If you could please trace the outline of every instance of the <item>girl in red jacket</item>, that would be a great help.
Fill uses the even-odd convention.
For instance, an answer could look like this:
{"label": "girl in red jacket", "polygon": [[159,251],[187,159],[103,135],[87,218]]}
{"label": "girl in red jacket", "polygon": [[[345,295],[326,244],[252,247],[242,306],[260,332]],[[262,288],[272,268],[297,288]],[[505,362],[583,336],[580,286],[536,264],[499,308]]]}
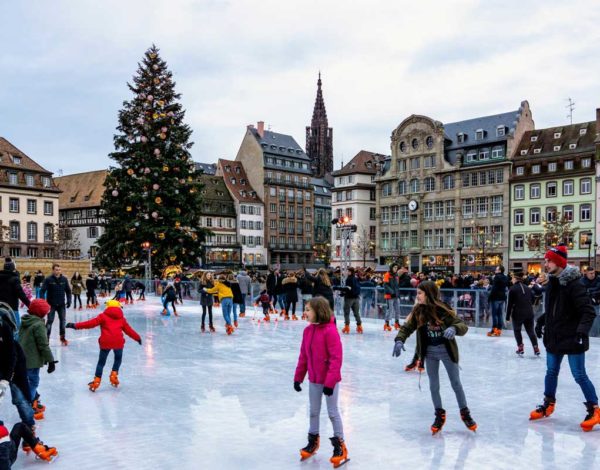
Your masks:
{"label": "girl in red jacket", "polygon": [[309,385],[310,422],[307,446],[300,451],[302,461],[315,454],[319,447],[320,442],[319,433],[319,423],[322,395],[325,394],[328,413],[333,425],[334,435],[330,440],[334,448],[333,455],[330,460],[335,469],[348,460],[348,452],[344,441],[342,420],[338,408],[339,383],[341,379],[341,370],[343,354],[341,341],[328,300],[322,297],[314,297],[307,302],[305,310],[310,325],[305,328],[297,366],[294,378],[294,388],[297,392],[301,391],[301,385],[308,371]]}
{"label": "girl in red jacket", "polygon": [[138,333],[128,324],[119,305],[119,301],[108,301],[106,310],[96,317],[86,321],[74,324],[69,322],[65,327],[76,329],[89,329],[101,326],[101,334],[98,341],[100,346],[100,351],[94,379],[88,384],[90,391],[94,392],[100,386],[102,373],[109,353],[112,349],[114,353],[114,361],[110,377],[111,385],[115,387],[119,386],[118,373],[122,360],[123,351],[125,340],[123,332],[142,345],[142,340]]}

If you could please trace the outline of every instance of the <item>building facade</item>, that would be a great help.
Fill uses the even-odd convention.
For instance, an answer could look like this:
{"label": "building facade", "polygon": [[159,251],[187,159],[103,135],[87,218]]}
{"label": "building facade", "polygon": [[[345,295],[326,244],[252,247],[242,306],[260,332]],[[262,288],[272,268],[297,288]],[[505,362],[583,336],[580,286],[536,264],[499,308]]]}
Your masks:
{"label": "building facade", "polygon": [[306,153],[311,162],[311,171],[316,178],[325,178],[330,179],[333,168],[333,142],[332,138],[333,130],[329,125],[322,91],[322,84],[320,72],[317,84],[317,93],[311,123],[311,125],[306,127]]}
{"label": "building facade", "polygon": [[268,248],[268,264],[278,264],[285,268],[295,268],[311,264],[313,260],[314,222],[314,189],[310,182],[312,175],[308,156],[291,136],[264,130],[264,122],[260,121],[256,127],[248,126],[236,158],[243,166],[251,186],[256,190],[260,199],[264,202],[265,212],[264,218],[265,230],[265,238]]}
{"label": "building facade", "polygon": [[61,233],[58,249],[60,258],[73,259],[94,259],[97,251],[97,239],[104,233],[104,221],[101,216],[100,207],[105,188],[104,184],[108,171],[104,170],[95,171],[64,176],[55,178],[56,185],[62,192],[59,199],[59,229]]}
{"label": "building facade", "polygon": [[238,239],[242,247],[242,264],[247,267],[255,269],[264,269],[267,265],[267,251],[265,246],[264,227],[264,205],[257,193],[250,184],[242,164],[237,161],[219,159],[216,174],[224,179],[225,184],[235,204],[236,211],[238,215],[237,230]]}
{"label": "building facade", "polygon": [[[346,254],[352,266],[376,266],[376,235],[377,231],[376,204],[376,187],[375,178],[379,167],[384,161],[386,157],[383,155],[362,150],[349,162],[339,170],[332,173],[334,181],[332,208],[332,216],[339,219],[345,216],[349,218],[351,224],[357,225],[357,231],[353,236],[352,249]],[[340,266],[342,257],[341,236],[334,226],[331,235],[331,266]]]}
{"label": "building facade", "polygon": [[57,230],[59,218],[59,190],[52,177],[52,173],[46,170],[4,138],[0,137],[0,256],[36,258],[53,258],[57,256]]}
{"label": "building facade", "polygon": [[524,134],[514,155],[511,179],[511,240],[510,265],[512,269],[521,269],[531,272],[540,272],[543,268],[543,256],[548,247],[565,242],[569,251],[569,262],[581,267],[591,264],[595,256],[597,207],[596,202],[596,151],[597,125],[596,121],[528,131]]}
{"label": "building facade", "polygon": [[311,181],[314,191],[314,236],[313,253],[314,261],[325,266],[329,265],[331,250],[330,236],[331,238],[332,202],[332,185],[324,178],[312,178]]}

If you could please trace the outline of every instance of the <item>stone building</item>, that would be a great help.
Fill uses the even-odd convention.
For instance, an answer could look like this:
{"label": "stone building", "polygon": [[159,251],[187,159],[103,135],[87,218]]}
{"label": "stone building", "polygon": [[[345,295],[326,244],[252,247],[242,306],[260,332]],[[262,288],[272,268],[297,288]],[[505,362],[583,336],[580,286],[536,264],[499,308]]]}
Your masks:
{"label": "stone building", "polygon": [[311,171],[316,178],[326,178],[330,180],[333,169],[333,142],[332,138],[333,130],[329,125],[322,90],[321,74],[319,74],[317,85],[317,93],[311,123],[311,125],[306,127],[306,152],[311,162]]}

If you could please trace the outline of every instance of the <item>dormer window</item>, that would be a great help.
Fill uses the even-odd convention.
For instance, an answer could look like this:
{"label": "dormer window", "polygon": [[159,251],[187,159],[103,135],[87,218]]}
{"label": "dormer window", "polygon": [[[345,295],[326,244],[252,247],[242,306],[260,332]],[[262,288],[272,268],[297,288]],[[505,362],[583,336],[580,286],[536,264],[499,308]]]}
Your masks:
{"label": "dormer window", "polygon": [[573,143],[569,144],[569,149],[572,149],[570,150],[576,149],[577,145],[576,143]]}
{"label": "dormer window", "polygon": [[42,177],[42,184],[44,188],[47,188],[51,186],[51,181],[49,177],[43,176]]}
{"label": "dormer window", "polygon": [[483,129],[479,129],[477,130],[476,131],[476,140],[483,140],[484,136],[484,131]]}
{"label": "dormer window", "polygon": [[554,151],[560,151],[561,147],[560,145],[555,145],[553,148]]}
{"label": "dormer window", "polygon": [[527,155],[528,151],[529,150],[525,149],[520,151],[520,155],[523,156]]}
{"label": "dormer window", "polygon": [[505,136],[506,132],[506,127],[502,125],[501,125],[497,127],[496,134],[498,137]]}
{"label": "dormer window", "polygon": [[587,129],[585,128],[581,128],[579,132],[580,135],[586,135],[587,131]]}
{"label": "dormer window", "polygon": [[516,167],[516,175],[520,176],[524,175],[524,167],[522,166],[518,167]]}
{"label": "dormer window", "polygon": [[34,185],[34,176],[30,174],[27,174],[25,177],[26,185],[29,187],[33,187]]}
{"label": "dormer window", "polygon": [[230,180],[233,185],[237,184],[236,183],[236,179],[235,178],[231,178]]}
{"label": "dormer window", "polygon": [[541,152],[541,148],[535,148],[533,151],[534,154],[539,154]]}
{"label": "dormer window", "polygon": [[71,196],[70,198],[70,202],[73,203],[76,201],[76,196]]}
{"label": "dormer window", "polygon": [[226,172],[230,172],[231,170],[231,168],[228,164],[226,167],[225,165],[225,170]]}
{"label": "dormer window", "polygon": [[537,142],[538,138],[538,136],[531,136],[531,142]]}
{"label": "dormer window", "polygon": [[245,179],[241,179],[240,182],[241,185],[246,185],[246,181]]}
{"label": "dormer window", "polygon": [[464,133],[461,133],[457,134],[457,142],[460,143],[464,143],[466,140],[466,135]]}
{"label": "dormer window", "polygon": [[12,156],[12,160],[14,164],[16,164],[20,165],[22,162],[22,160],[20,156]]}
{"label": "dormer window", "polygon": [[554,139],[557,139],[561,137],[561,132],[555,132],[554,135]]}
{"label": "dormer window", "polygon": [[9,172],[8,177],[9,175],[9,184],[15,185],[18,184],[18,177],[16,172]]}
{"label": "dormer window", "polygon": [[235,167],[235,171],[238,175],[240,172],[240,167],[238,166],[239,167]]}
{"label": "dormer window", "polygon": [[564,162],[564,169],[567,170],[571,170],[574,168],[574,164],[573,160],[568,160]]}

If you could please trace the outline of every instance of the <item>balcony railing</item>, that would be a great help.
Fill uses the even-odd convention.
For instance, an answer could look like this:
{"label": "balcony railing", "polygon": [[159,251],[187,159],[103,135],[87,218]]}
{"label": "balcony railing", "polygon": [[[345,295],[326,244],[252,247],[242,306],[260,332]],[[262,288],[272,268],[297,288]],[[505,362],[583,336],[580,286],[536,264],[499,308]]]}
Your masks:
{"label": "balcony railing", "polygon": [[274,185],[287,186],[301,188],[309,188],[309,183],[307,182],[300,182],[288,181],[280,179],[272,178],[265,178],[264,180],[264,184],[269,185]]}

